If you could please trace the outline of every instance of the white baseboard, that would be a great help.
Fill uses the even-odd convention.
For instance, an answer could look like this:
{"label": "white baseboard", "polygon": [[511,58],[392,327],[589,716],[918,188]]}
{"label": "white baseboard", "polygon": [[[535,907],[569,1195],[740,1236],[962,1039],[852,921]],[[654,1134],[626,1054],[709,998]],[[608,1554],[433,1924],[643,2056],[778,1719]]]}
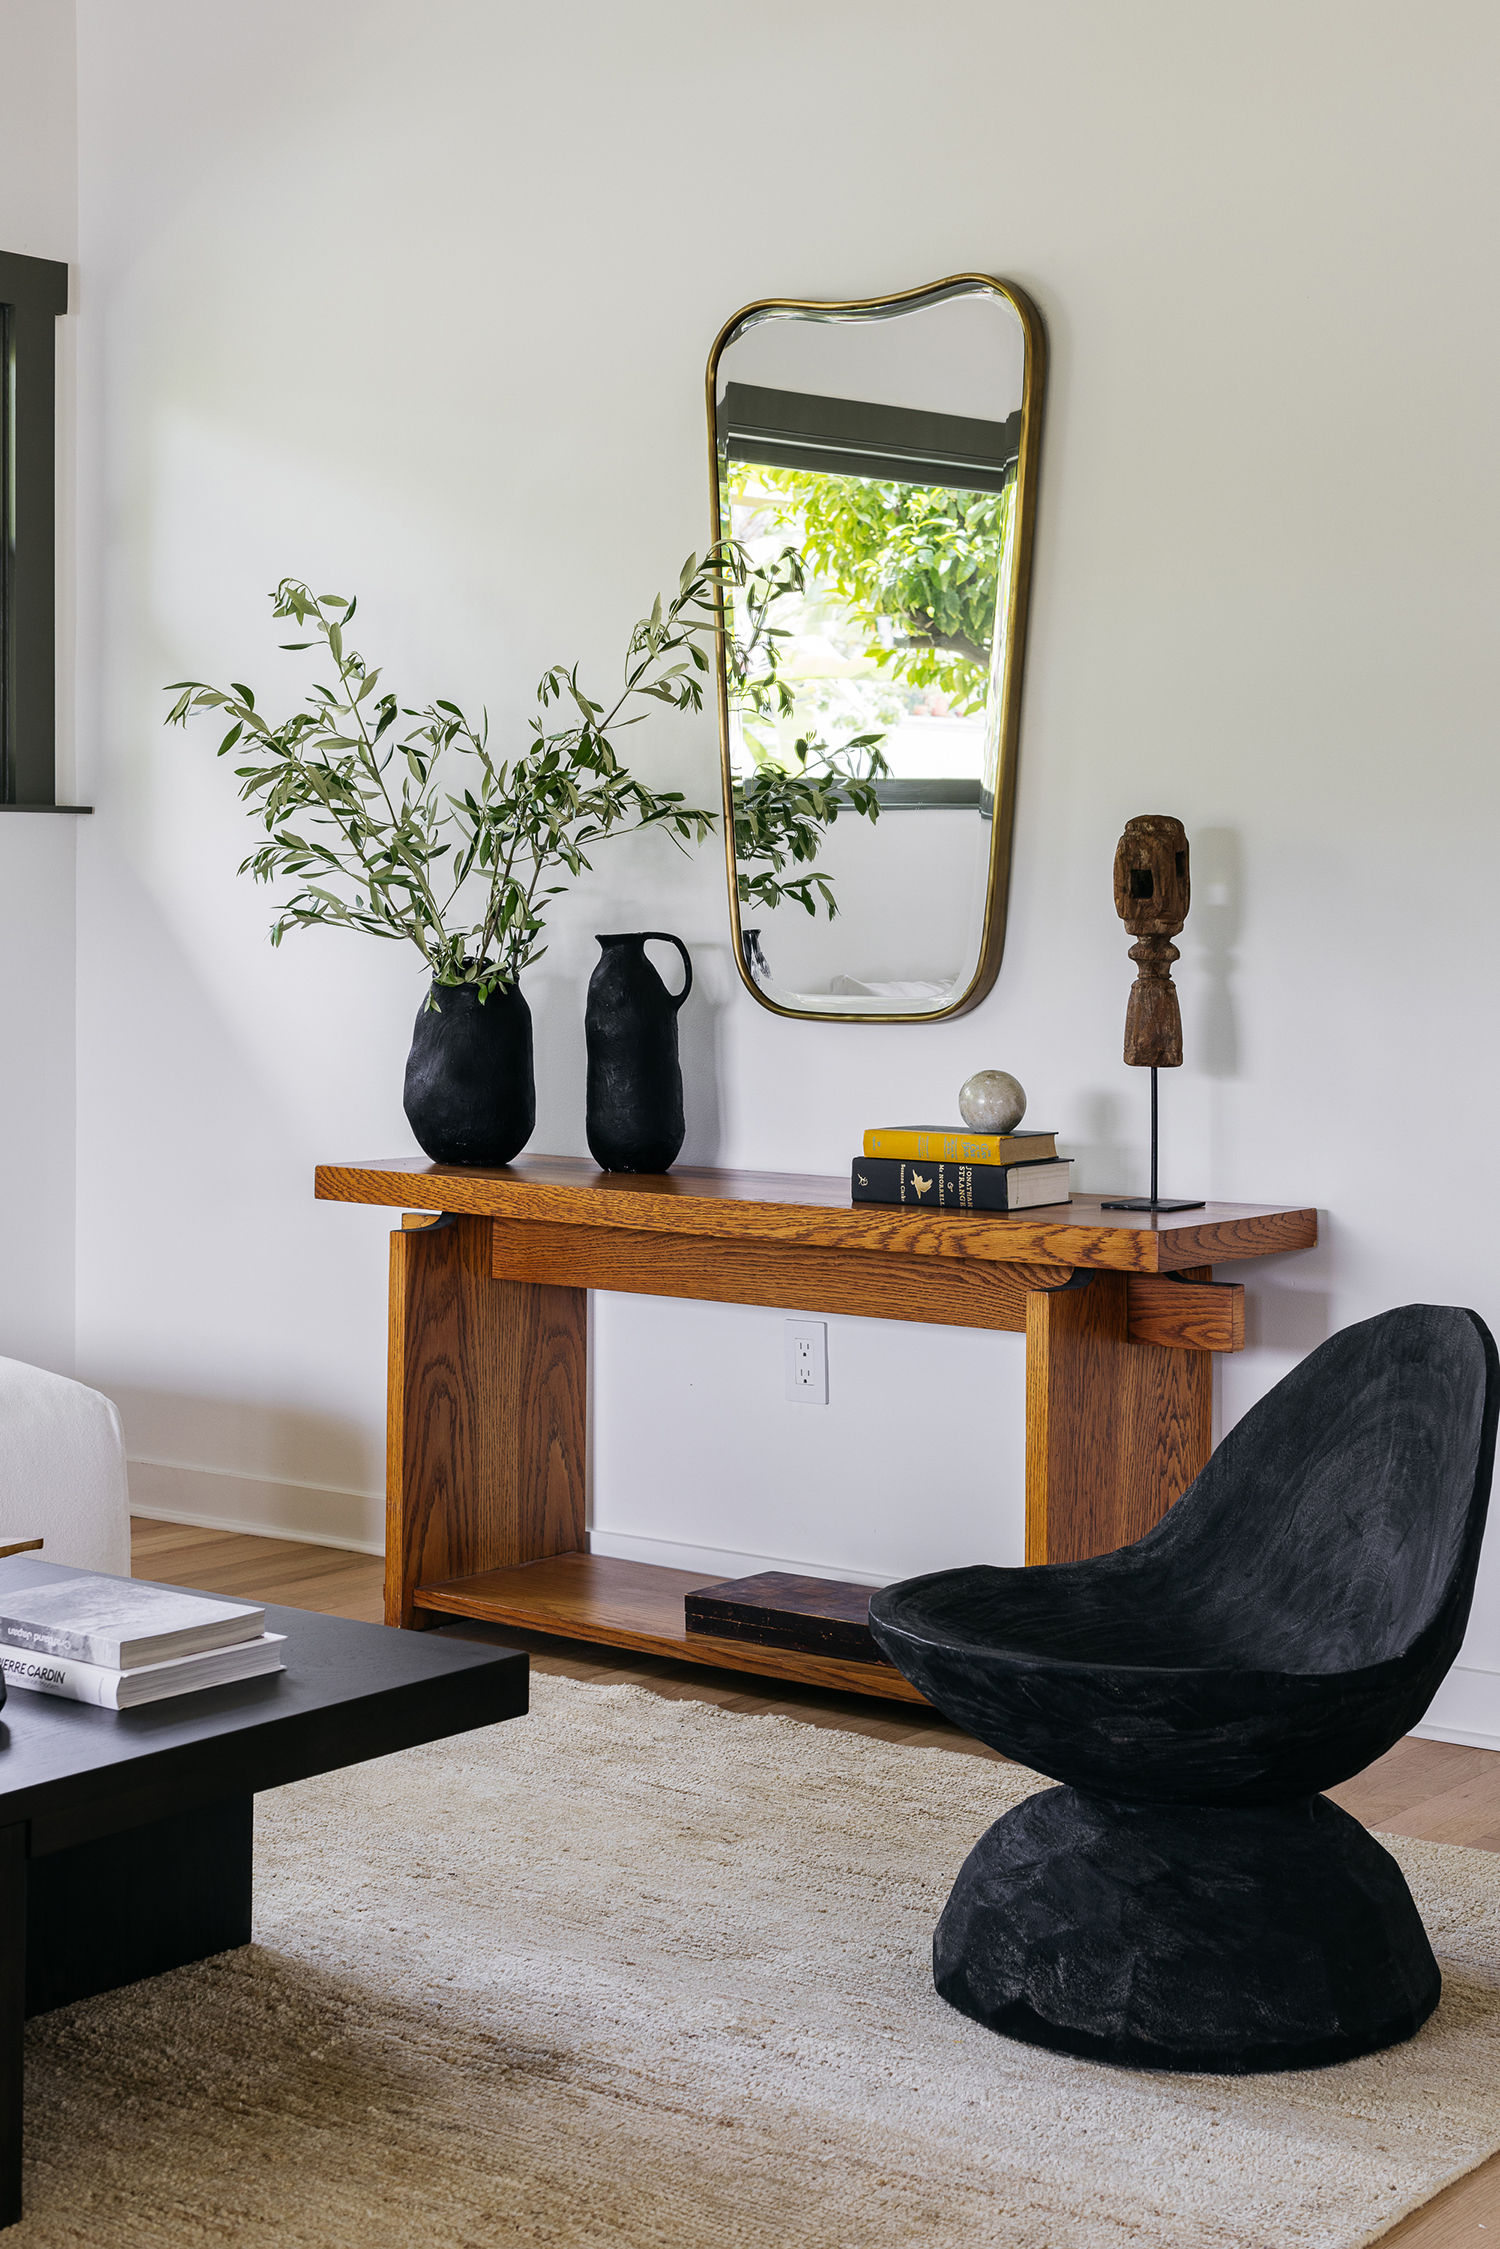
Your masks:
{"label": "white baseboard", "polygon": [[384,1554],[384,1505],[382,1499],[349,1491],[166,1462],[132,1459],[128,1462],[131,1514],[197,1527],[272,1537],[376,1555]]}
{"label": "white baseboard", "polygon": [[[371,1495],[193,1466],[132,1458],[129,1463],[131,1513],[188,1526],[273,1537],[379,1555],[384,1553],[384,1503]],[[868,1583],[890,1582],[879,1573],[855,1571],[844,1565],[680,1543],[595,1529],[589,1535],[589,1548],[594,1553],[731,1578],[777,1570],[821,1578],[855,1578]]]}
{"label": "white baseboard", "polygon": [[1500,1672],[1456,1665],[1443,1681],[1422,1722],[1410,1730],[1416,1737],[1500,1751]]}
{"label": "white baseboard", "polygon": [[728,1579],[775,1570],[804,1576],[878,1584],[893,1582],[889,1577],[834,1564],[684,1544],[651,1537],[639,1537],[595,1528],[589,1532],[589,1550],[595,1554],[640,1561],[660,1566],[713,1574]]}

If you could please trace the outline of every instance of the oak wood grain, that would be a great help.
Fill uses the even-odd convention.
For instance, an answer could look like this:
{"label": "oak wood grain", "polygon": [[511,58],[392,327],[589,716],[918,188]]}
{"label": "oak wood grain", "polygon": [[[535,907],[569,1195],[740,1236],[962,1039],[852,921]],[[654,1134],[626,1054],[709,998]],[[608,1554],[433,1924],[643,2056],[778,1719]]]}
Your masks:
{"label": "oak wood grain", "polygon": [[1124,1407],[1117,1457],[1117,1512],[1109,1547],[1131,1543],[1152,1528],[1205,1468],[1212,1454],[1212,1355],[1208,1352],[1132,1341],[1124,1368]]}
{"label": "oak wood grain", "polygon": [[1162,1272],[1307,1248],[1316,1243],[1316,1211],[1285,1206],[1210,1204],[1177,1220],[1167,1213],[1105,1213],[1100,1196],[1075,1196],[1068,1207],[1011,1216],[978,1212],[920,1212],[899,1206],[851,1205],[847,1179],[734,1171],[680,1169],[664,1175],[605,1174],[584,1159],[537,1156],[501,1169],[443,1167],[419,1157],[317,1167],[315,1193],[322,1199],[632,1232],[997,1263],[1048,1264],[1104,1270]]}
{"label": "oak wood grain", "polygon": [[469,1617],[703,1664],[924,1705],[926,1699],[893,1668],[686,1631],[683,1602],[687,1593],[722,1582],[712,1574],[681,1571],[584,1553],[572,1553],[514,1568],[497,1569],[443,1583],[424,1583],[415,1597],[426,1613]]}
{"label": "oak wood grain", "polygon": [[1128,1330],[1132,1341],[1198,1351],[1237,1352],[1245,1347],[1243,1284],[1192,1281],[1177,1275],[1131,1275],[1127,1281]]}
{"label": "oak wood grain", "polygon": [[739,1241],[609,1230],[595,1231],[555,1222],[503,1219],[493,1221],[493,1272],[499,1277],[612,1291],[1024,1332],[1026,1292],[1064,1286],[1072,1269],[1059,1265],[1008,1265]]}
{"label": "oak wood grain", "polygon": [[448,1227],[399,1232],[392,1236],[387,1468],[387,1622],[413,1623],[412,1594],[423,1578],[443,1578],[575,1549],[583,1543],[586,1368],[586,1298],[580,1290],[493,1279],[489,1225],[481,1219],[460,1219]]}
{"label": "oak wood grain", "polygon": [[1100,1533],[1100,1520],[1112,1523],[1116,1512],[1116,1454],[1123,1388],[1123,1357],[1129,1347],[1126,1284],[1112,1278],[1107,1284],[1092,1279],[1087,1286],[1036,1299],[1028,1307],[1026,1386],[1025,1559],[1028,1565],[1079,1558],[1108,1548]]}
{"label": "oak wood grain", "polygon": [[1211,1450],[1212,1357],[1209,1353],[1132,1340],[1129,1322],[1129,1280],[1121,1274],[1096,1274],[1085,1286],[1028,1297],[1026,1445],[1026,1563],[1079,1560],[1130,1543],[1154,1525],[1206,1464]]}

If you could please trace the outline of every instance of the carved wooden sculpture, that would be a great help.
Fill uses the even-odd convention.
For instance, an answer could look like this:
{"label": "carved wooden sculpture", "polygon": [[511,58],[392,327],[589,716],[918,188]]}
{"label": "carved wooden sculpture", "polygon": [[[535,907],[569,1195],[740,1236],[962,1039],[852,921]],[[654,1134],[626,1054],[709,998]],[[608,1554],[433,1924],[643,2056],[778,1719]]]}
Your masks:
{"label": "carved wooden sculpture", "polygon": [[1190,906],[1189,844],[1181,821],[1160,813],[1131,818],[1118,844],[1114,864],[1114,898],[1117,911],[1135,941],[1128,956],[1139,966],[1128,1000],[1124,1045],[1124,1061],[1133,1066],[1176,1067],[1183,1061],[1182,1026],[1177,992],[1171,978],[1171,965],[1181,956],[1171,939],[1182,931]]}
{"label": "carved wooden sculpture", "polygon": [[1182,930],[1190,907],[1189,844],[1182,822],[1169,815],[1155,814],[1131,818],[1118,844],[1114,864],[1115,907],[1135,941],[1129,954],[1139,970],[1128,999],[1124,1044],[1126,1064],[1151,1068],[1151,1196],[1107,1203],[1105,1208],[1167,1210],[1202,1207],[1195,1203],[1157,1199],[1157,1068],[1181,1066],[1183,1060],[1182,1017],[1170,967],[1181,956],[1171,940]]}

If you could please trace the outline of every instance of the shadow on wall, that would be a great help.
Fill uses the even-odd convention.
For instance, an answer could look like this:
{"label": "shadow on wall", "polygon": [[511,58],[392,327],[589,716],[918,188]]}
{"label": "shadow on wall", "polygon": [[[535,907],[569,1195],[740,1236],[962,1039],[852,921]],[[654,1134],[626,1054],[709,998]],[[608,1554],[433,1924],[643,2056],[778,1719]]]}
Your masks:
{"label": "shadow on wall", "polygon": [[1237,964],[1235,949],[1243,926],[1243,853],[1239,831],[1223,827],[1197,830],[1192,838],[1193,882],[1191,929],[1199,943],[1206,986],[1200,1005],[1195,1059],[1199,1068],[1209,1077],[1230,1078],[1238,1072],[1238,1037],[1232,983]]}
{"label": "shadow on wall", "polygon": [[522,980],[522,989],[532,1013],[537,1104],[536,1126],[525,1151],[528,1155],[586,1153],[584,1122],[585,1110],[586,1054],[583,1024],[583,994],[576,977],[549,966],[530,971]]}
{"label": "shadow on wall", "polygon": [[1135,1193],[1132,1146],[1122,1137],[1124,1109],[1119,1094],[1101,1090],[1087,1093],[1082,1098],[1084,1125],[1082,1136],[1060,1135],[1060,1151],[1075,1158],[1073,1191],[1087,1193]]}
{"label": "shadow on wall", "polygon": [[1213,1268],[1216,1282],[1239,1282],[1245,1285],[1245,1342],[1248,1350],[1261,1348],[1302,1357],[1318,1347],[1336,1331],[1333,1316],[1334,1295],[1328,1280],[1333,1258],[1329,1212],[1318,1210],[1318,1242],[1315,1250],[1292,1257],[1275,1257],[1244,1263],[1227,1262]]}
{"label": "shadow on wall", "polygon": [[[694,965],[693,990],[677,1016],[686,1130],[680,1162],[711,1167],[719,1162],[722,1146],[721,1042],[726,1000],[736,981],[736,972],[727,945],[699,943],[690,947]],[[669,989],[676,989],[681,978],[669,978]]]}
{"label": "shadow on wall", "polygon": [[[1259,1272],[1246,1291],[1245,1346],[1260,1347],[1306,1355],[1327,1340],[1331,1333],[1331,1294],[1323,1289],[1269,1286],[1265,1274]],[[1222,1278],[1221,1271],[1216,1270],[1215,1279]]]}

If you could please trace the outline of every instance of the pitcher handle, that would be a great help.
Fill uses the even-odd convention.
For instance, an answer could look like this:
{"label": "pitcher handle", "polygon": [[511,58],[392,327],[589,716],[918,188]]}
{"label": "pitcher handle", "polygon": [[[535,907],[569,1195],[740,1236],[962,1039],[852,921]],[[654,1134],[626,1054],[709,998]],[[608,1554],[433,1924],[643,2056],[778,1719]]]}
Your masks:
{"label": "pitcher handle", "polygon": [[679,1010],[691,991],[693,980],[692,962],[687,947],[681,939],[671,933],[661,932],[643,932],[643,939],[669,943],[676,947],[682,959],[685,972],[685,984],[677,995],[667,995],[674,1011]]}

